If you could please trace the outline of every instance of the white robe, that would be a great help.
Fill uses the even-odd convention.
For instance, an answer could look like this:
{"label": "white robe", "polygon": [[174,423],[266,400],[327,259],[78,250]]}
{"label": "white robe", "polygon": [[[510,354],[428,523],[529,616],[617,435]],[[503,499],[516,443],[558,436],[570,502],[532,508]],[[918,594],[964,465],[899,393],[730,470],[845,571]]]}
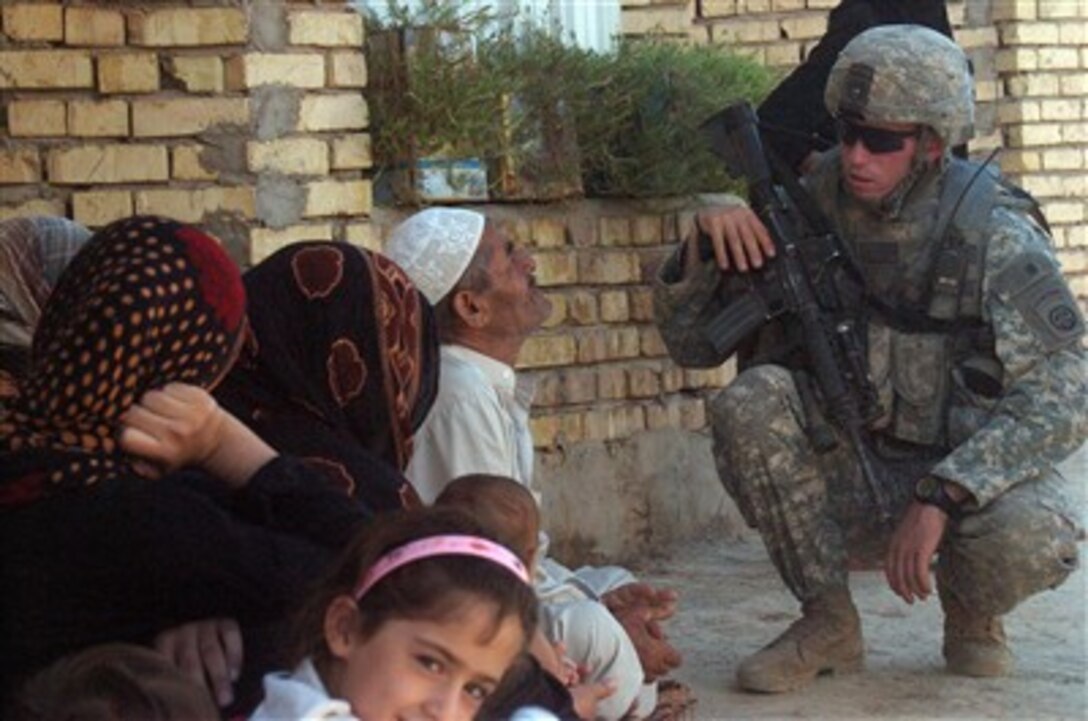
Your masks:
{"label": "white robe", "polygon": [[501,362],[463,346],[447,344],[442,346],[438,393],[435,402],[421,427],[413,436],[414,451],[405,473],[425,504],[431,504],[450,481],[467,474],[488,474],[512,478],[532,490],[533,442],[528,422],[530,405],[536,388],[528,379],[518,377],[513,368]]}

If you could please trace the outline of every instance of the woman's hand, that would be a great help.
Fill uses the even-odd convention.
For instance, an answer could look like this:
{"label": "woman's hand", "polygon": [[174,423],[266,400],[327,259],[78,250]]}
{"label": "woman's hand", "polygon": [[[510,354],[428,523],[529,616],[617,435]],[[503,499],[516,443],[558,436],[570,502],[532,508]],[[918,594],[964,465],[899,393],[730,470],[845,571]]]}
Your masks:
{"label": "woman's hand", "polygon": [[122,417],[121,445],[124,450],[152,463],[167,472],[186,466],[200,466],[214,453],[222,435],[225,415],[213,397],[202,388],[182,383],[170,383],[162,388],[146,392]]}
{"label": "woman's hand", "polygon": [[666,620],[675,614],[679,596],[674,589],[655,587],[643,582],[630,582],[602,594],[601,600],[614,615],[632,611],[638,612],[648,620]]}
{"label": "woman's hand", "polygon": [[668,642],[662,629],[660,623],[675,614],[679,594],[671,589],[656,588],[648,584],[635,582],[612,590],[602,596],[602,600],[626,631],[637,653],[645,675],[645,680],[649,682],[665,675],[682,664],[682,657],[678,650]]}
{"label": "woman's hand", "polygon": [[247,427],[222,408],[208,392],[199,387],[181,383],[170,383],[162,388],[149,391],[122,416],[121,448],[141,459],[135,465],[136,469],[152,477],[184,467],[194,466],[201,468],[233,488],[241,488],[259,468],[276,456],[276,452]]}
{"label": "woman's hand", "polygon": [[207,687],[220,707],[226,707],[234,701],[233,684],[241,674],[243,660],[243,644],[240,630],[236,620],[228,618],[217,618],[193,622],[163,631],[154,639],[154,647],[163,654],[185,674],[200,684]]}

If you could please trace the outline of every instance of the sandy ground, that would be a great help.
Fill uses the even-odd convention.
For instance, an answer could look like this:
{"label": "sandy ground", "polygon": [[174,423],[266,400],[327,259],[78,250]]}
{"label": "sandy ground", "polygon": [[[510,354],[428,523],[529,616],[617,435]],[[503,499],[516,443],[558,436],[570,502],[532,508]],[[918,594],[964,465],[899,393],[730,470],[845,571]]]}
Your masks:
{"label": "sandy ground", "polygon": [[[910,607],[891,593],[880,572],[867,571],[851,574],[851,586],[863,620],[867,657],[866,670],[858,674],[822,678],[805,690],[783,695],[753,695],[737,690],[733,675],[740,660],[774,638],[797,616],[797,604],[781,584],[757,536],[738,541],[709,540],[678,547],[665,558],[647,562],[639,574],[646,579],[680,589],[682,606],[666,630],[686,659],[675,677],[691,686],[699,699],[694,715],[695,719],[862,719],[1088,719],[1088,636],[1086,632],[1088,577],[1083,567],[1088,548],[1082,543],[1082,567],[1061,588],[1032,597],[1006,618],[1006,629],[1016,660],[1015,675],[1004,679],[972,679],[945,674],[941,654],[942,616],[937,598]],[[1071,475],[1082,488],[1088,480],[1088,452],[1081,451],[1068,465]]]}

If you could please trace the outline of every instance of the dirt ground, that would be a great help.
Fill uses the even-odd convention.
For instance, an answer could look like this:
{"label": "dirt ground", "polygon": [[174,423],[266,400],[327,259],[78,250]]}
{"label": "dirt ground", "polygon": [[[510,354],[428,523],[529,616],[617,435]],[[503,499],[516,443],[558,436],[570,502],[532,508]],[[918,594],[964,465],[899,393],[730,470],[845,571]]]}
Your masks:
{"label": "dirt ground", "polygon": [[[639,572],[644,579],[678,588],[682,595],[679,613],[668,625],[669,636],[684,654],[685,664],[674,677],[690,685],[699,699],[694,712],[695,719],[1026,719],[1088,719],[1088,623],[1088,578],[1083,567],[1088,549],[1082,544],[1082,567],[1060,588],[1032,597],[1006,618],[1006,629],[1016,660],[1015,675],[1004,679],[972,679],[945,674],[941,654],[942,616],[937,598],[912,606],[906,605],[888,589],[881,572],[868,571],[851,574],[851,586],[862,616],[867,655],[865,671],[858,674],[822,678],[806,689],[785,695],[752,695],[735,688],[734,673],[740,660],[775,637],[796,617],[799,608],[780,581],[755,535],[739,541],[709,540],[680,546],[665,558],[647,562]],[[1067,464],[1071,476],[1082,488],[1088,479],[1088,453],[1084,449]]]}

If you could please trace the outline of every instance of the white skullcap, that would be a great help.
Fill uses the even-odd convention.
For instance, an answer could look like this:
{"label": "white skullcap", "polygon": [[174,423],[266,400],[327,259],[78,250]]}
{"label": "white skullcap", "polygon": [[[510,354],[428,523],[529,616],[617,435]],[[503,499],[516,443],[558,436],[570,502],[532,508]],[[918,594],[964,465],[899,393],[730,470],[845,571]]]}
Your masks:
{"label": "white skullcap", "polygon": [[411,216],[394,228],[386,244],[385,254],[402,268],[414,284],[432,304],[436,304],[445,297],[461,278],[479,246],[486,220],[482,213],[458,208],[428,208]]}

